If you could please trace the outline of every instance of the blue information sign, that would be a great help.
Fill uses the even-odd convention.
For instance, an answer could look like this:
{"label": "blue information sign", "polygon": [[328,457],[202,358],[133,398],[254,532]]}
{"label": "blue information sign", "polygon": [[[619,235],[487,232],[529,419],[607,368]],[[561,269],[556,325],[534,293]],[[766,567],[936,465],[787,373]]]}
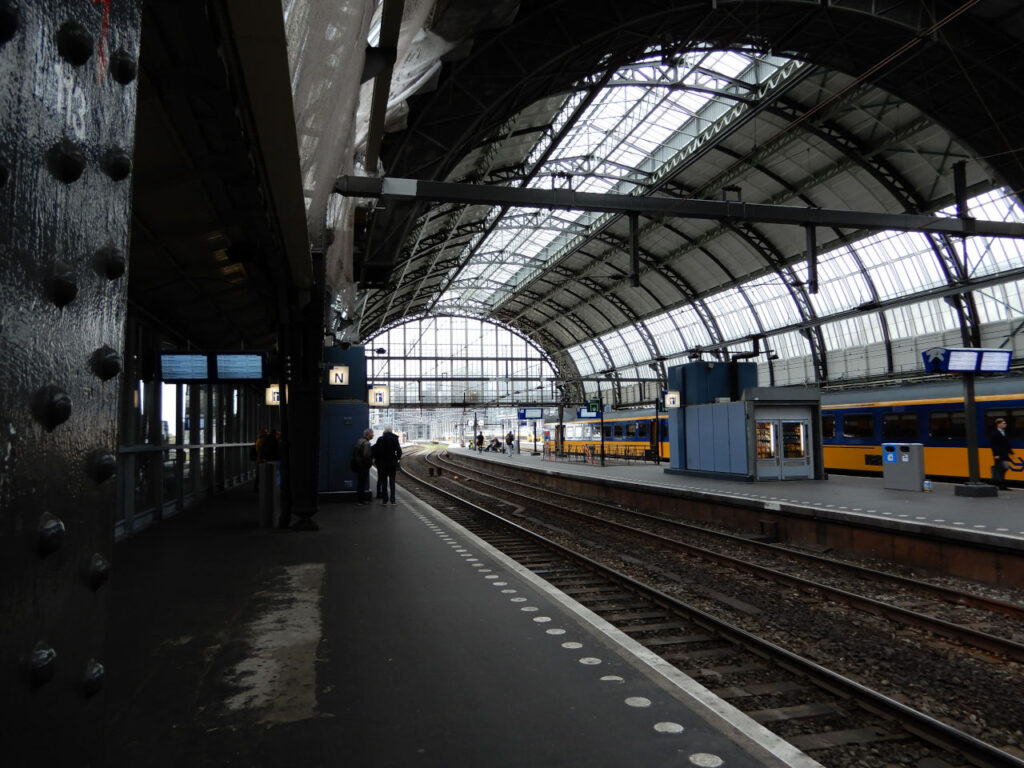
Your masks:
{"label": "blue information sign", "polygon": [[975,372],[994,373],[1001,373],[1009,370],[1012,355],[1010,350],[983,348],[931,348],[922,353],[925,371],[935,373],[971,373]]}

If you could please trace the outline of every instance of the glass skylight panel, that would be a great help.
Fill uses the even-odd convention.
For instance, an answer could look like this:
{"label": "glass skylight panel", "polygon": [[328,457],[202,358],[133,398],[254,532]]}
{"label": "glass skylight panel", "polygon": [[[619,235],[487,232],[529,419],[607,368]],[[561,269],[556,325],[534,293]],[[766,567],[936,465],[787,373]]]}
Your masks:
{"label": "glass skylight panel", "polygon": [[787,359],[801,357],[810,353],[810,346],[808,340],[798,332],[789,332],[775,335],[766,339],[766,348],[771,350],[781,359]]}
{"label": "glass skylight panel", "polygon": [[788,287],[784,285],[781,277],[771,274],[744,284],[742,290],[747,294],[763,328],[770,330],[799,322],[800,317]]}
{"label": "glass skylight panel", "polygon": [[712,340],[709,330],[697,310],[691,306],[687,305],[672,310],[668,313],[676,327],[678,328],[685,345],[684,349],[688,349],[709,344]]}
{"label": "glass skylight panel", "polygon": [[[766,56],[756,68],[754,55],[736,51],[690,52],[671,65],[663,61],[660,49],[645,60],[623,68],[574,125],[560,145],[550,152],[548,169],[538,168],[530,187],[547,189],[556,178],[560,187],[569,184],[579,191],[628,193],[659,169],[651,156],[658,155],[661,163],[678,153],[678,146],[670,153],[660,152],[678,136],[696,136],[706,121],[700,119],[700,111],[708,108],[720,94],[748,95],[760,84],[757,79],[766,77],[787,61]],[[490,278],[492,282],[512,287],[535,277],[537,264],[528,262],[524,257],[548,258],[557,255],[573,234],[559,232],[560,214],[549,212],[525,227],[518,221],[510,225],[501,224],[483,246],[486,251],[503,250],[505,268]],[[548,135],[531,154],[535,158],[565,124],[583,97],[581,93],[570,96]],[[508,293],[480,286],[472,290],[474,302],[488,303]],[[498,270],[492,258],[482,270],[470,273],[482,279],[488,270]],[[576,213],[576,217],[586,223],[597,221],[598,217]],[[523,268],[515,277],[507,264],[522,264]],[[521,234],[509,237],[508,227],[521,227]],[[745,73],[750,82],[740,81]]]}
{"label": "glass skylight panel", "polygon": [[568,351],[569,355],[573,360],[581,376],[588,376],[593,375],[596,371],[605,369],[606,366],[595,341],[589,340]]}
{"label": "glass skylight panel", "polygon": [[706,302],[712,315],[716,320],[723,334],[726,339],[735,339],[758,333],[759,330],[754,320],[750,305],[739,290],[734,288],[726,290],[709,298]]}

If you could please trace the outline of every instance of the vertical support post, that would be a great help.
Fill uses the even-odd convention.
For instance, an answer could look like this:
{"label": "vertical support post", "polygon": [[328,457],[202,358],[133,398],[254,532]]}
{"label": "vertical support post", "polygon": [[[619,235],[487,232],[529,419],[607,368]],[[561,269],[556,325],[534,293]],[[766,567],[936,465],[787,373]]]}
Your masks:
{"label": "vertical support post", "polygon": [[805,230],[806,249],[808,268],[808,290],[810,294],[818,294],[817,254],[816,229],[813,225],[806,225]]}
{"label": "vertical support post", "polygon": [[980,476],[978,450],[978,436],[975,400],[975,373],[964,373],[963,380],[965,419],[965,427],[967,441],[969,484],[980,484]]}
{"label": "vertical support post", "polygon": [[0,605],[4,605],[0,642],[0,689],[5,699],[0,738],[7,759],[39,765],[103,765],[106,668],[118,660],[105,658],[117,488],[118,410],[125,341],[126,296],[141,0],[17,2],[0,1],[0,275],[0,324],[5,342],[0,370]]}
{"label": "vertical support post", "polygon": [[640,287],[640,266],[639,247],[638,214],[635,212],[629,212],[630,242],[631,271],[632,287]]}

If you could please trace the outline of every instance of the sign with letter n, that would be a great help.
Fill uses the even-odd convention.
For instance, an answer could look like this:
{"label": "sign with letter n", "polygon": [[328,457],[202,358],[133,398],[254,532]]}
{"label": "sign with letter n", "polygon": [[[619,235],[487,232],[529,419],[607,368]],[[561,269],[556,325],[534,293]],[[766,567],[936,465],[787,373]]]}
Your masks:
{"label": "sign with letter n", "polygon": [[329,370],[329,379],[328,384],[331,386],[347,386],[349,383],[349,366],[332,366]]}

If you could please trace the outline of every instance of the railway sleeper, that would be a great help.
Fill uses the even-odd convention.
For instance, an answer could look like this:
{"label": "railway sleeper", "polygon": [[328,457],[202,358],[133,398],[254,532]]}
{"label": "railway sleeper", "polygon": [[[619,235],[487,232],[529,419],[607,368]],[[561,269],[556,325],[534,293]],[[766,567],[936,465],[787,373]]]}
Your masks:
{"label": "railway sleeper", "polygon": [[868,728],[830,731],[810,734],[800,734],[788,736],[786,740],[795,747],[803,751],[808,752],[852,745],[865,745],[877,743],[903,741],[907,738],[905,734],[896,734],[880,730],[869,726]]}
{"label": "railway sleeper", "polygon": [[842,708],[833,703],[827,702],[813,703],[751,711],[746,711],[747,715],[762,725],[770,723],[844,714]]}

